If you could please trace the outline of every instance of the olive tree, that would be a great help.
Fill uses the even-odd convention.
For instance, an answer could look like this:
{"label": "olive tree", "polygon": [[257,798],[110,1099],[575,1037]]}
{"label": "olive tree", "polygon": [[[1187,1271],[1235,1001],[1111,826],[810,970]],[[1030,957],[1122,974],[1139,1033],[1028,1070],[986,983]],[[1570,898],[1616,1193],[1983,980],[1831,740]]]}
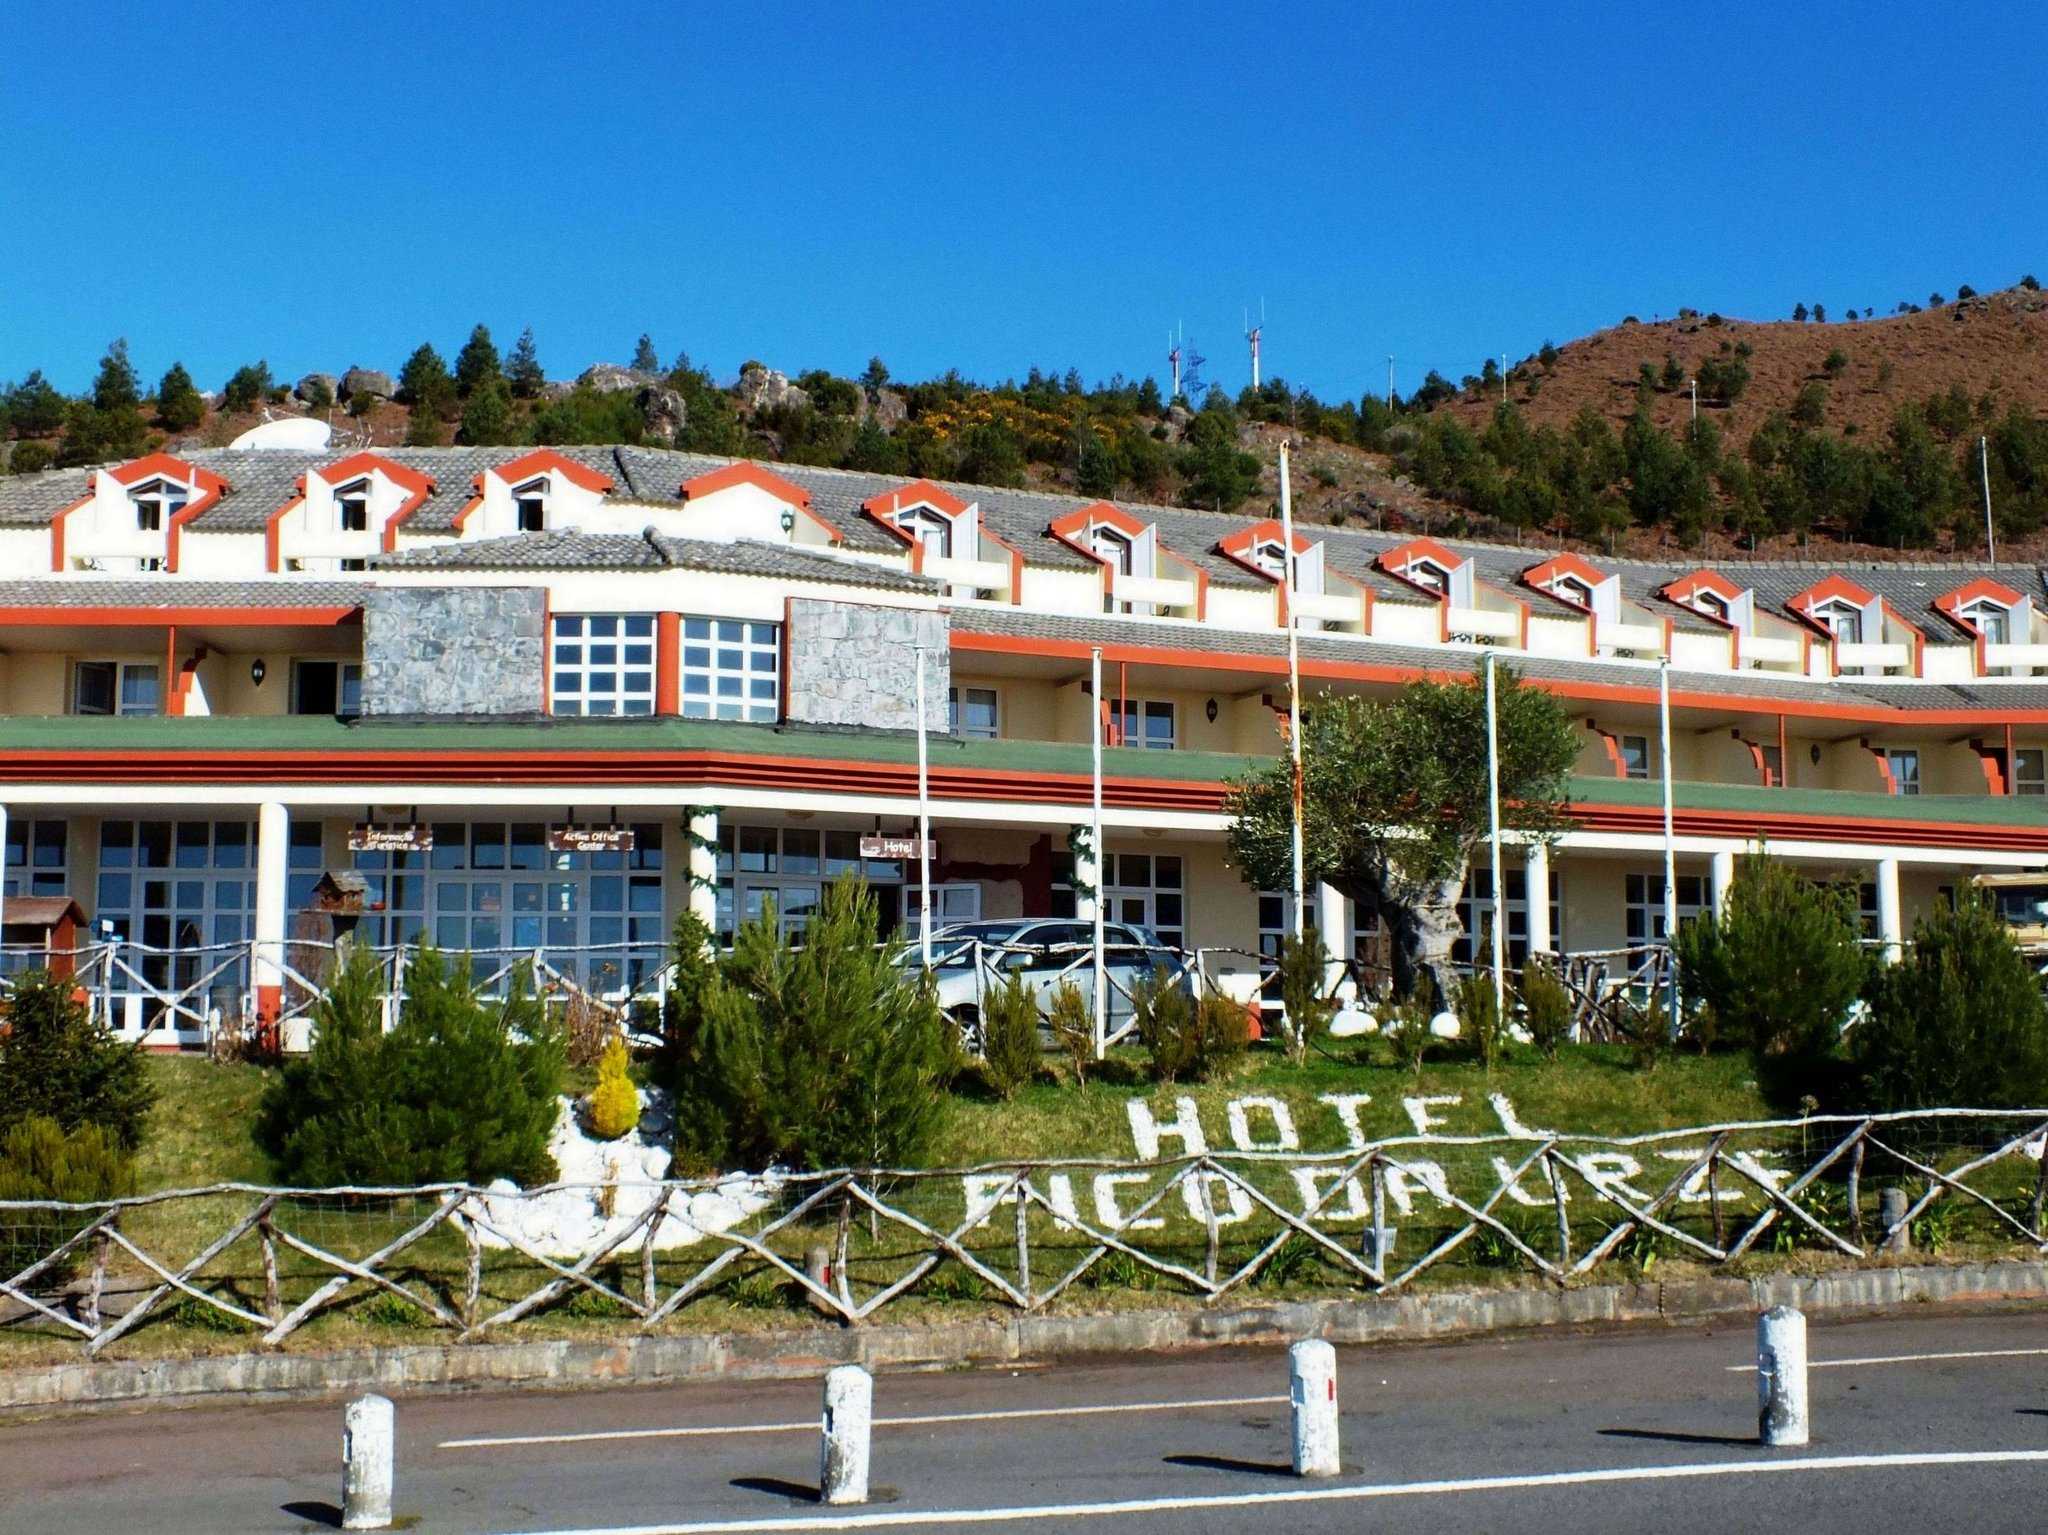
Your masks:
{"label": "olive tree", "polygon": [[[1442,1003],[1453,995],[1452,947],[1461,930],[1457,907],[1469,859],[1489,831],[1486,702],[1480,679],[1412,682],[1389,698],[1318,697],[1304,710],[1302,724],[1304,859],[1307,884],[1325,883],[1379,911],[1394,937],[1395,988],[1404,996],[1425,980]],[[1503,665],[1497,676],[1502,827],[1526,839],[1549,840],[1566,826],[1566,780],[1579,750],[1573,723],[1556,701]],[[1292,768],[1283,760],[1231,783],[1229,842],[1238,865],[1260,888],[1286,888],[1291,882]]]}

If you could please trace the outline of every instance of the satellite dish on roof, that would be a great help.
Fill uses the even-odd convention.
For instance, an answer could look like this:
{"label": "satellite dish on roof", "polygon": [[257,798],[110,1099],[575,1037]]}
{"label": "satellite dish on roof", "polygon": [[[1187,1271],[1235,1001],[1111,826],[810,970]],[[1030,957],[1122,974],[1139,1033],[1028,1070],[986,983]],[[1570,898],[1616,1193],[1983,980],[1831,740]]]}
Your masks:
{"label": "satellite dish on roof", "polygon": [[301,417],[265,422],[242,433],[229,444],[230,450],[325,451],[330,445],[332,430],[326,421]]}

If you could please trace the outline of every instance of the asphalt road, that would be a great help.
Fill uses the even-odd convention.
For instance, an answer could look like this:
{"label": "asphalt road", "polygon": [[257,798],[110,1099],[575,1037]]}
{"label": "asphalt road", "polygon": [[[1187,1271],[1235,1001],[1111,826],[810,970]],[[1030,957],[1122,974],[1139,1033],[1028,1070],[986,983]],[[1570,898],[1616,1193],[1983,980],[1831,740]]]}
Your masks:
{"label": "asphalt road", "polygon": [[[1812,1324],[1814,1444],[1803,1450],[1764,1450],[1755,1443],[1754,1334],[1748,1327],[1339,1350],[1344,1476],[1311,1483],[1290,1477],[1284,1351],[1220,1351],[1037,1368],[884,1375],[875,1383],[874,1502],[862,1510],[817,1505],[819,1383],[806,1381],[399,1399],[398,1515],[420,1531],[497,1532],[1000,1527],[1068,1532],[1319,1531],[1789,1531],[1801,1535],[1967,1529],[1975,1535],[2048,1528],[2048,1311]],[[339,1404],[258,1404],[0,1424],[0,1530],[44,1535],[222,1535],[329,1528],[339,1521]]]}

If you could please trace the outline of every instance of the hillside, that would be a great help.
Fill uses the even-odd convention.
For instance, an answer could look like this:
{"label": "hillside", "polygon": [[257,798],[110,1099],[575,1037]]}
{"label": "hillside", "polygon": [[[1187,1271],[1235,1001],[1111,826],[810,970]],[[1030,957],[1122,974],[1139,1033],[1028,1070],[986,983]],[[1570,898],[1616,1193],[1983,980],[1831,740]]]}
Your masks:
{"label": "hillside", "polygon": [[[1512,368],[1508,394],[1531,424],[1563,428],[1588,404],[1618,425],[1633,413],[1643,365],[1661,376],[1651,415],[1667,431],[1682,432],[1691,408],[1685,383],[1668,388],[1660,382],[1670,358],[1689,379],[1708,358],[1733,358],[1746,343],[1750,382],[1733,403],[1723,405],[1701,396],[1702,413],[1711,412],[1729,447],[1742,448],[1771,411],[1791,412],[1802,389],[1817,383],[1826,390],[1825,425],[1850,437],[1882,434],[1900,406],[1958,389],[1974,403],[1989,395],[1999,410],[2016,403],[2034,415],[2048,415],[2048,291],[2016,287],[1910,313],[1852,320],[1756,322],[1688,312],[1679,318],[1652,322],[1629,321],[1560,346],[1548,366],[1533,356]],[[1497,386],[1465,393],[1447,407],[1478,429],[1500,399]],[[1847,364],[1831,378],[1826,362],[1839,351]]]}

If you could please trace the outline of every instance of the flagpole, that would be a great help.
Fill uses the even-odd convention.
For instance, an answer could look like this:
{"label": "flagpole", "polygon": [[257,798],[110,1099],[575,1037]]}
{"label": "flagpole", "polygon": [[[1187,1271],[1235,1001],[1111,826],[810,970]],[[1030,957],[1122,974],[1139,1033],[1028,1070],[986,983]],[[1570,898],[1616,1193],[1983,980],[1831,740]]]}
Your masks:
{"label": "flagpole", "polygon": [[920,645],[916,650],[918,795],[919,801],[919,870],[922,919],[920,931],[921,962],[928,975],[932,969],[932,936],[933,919],[930,878],[930,829],[926,687],[926,648]]}
{"label": "flagpole", "polygon": [[1103,846],[1103,769],[1102,754],[1104,725],[1102,687],[1102,650],[1098,645],[1091,650],[1091,694],[1094,716],[1092,726],[1092,806],[1091,847],[1093,890],[1093,973],[1095,1057],[1100,1061],[1107,1053],[1107,992],[1106,981],[1104,890],[1106,858]]}
{"label": "flagpole", "polygon": [[[1283,534],[1282,590],[1286,611],[1289,689],[1289,733],[1292,781],[1292,856],[1293,936],[1298,943],[1304,938],[1306,907],[1304,828],[1304,778],[1302,748],[1299,657],[1295,573],[1296,559],[1291,505],[1290,448],[1284,440],[1279,449],[1278,468]],[[1333,948],[1338,935],[1325,934],[1325,945]]]}
{"label": "flagpole", "polygon": [[[1496,666],[1497,654],[1489,649],[1485,658],[1491,870],[1491,952],[1496,1020],[1505,1019],[1505,946],[1504,891],[1501,836]],[[1526,899],[1536,899],[1532,893]]]}

